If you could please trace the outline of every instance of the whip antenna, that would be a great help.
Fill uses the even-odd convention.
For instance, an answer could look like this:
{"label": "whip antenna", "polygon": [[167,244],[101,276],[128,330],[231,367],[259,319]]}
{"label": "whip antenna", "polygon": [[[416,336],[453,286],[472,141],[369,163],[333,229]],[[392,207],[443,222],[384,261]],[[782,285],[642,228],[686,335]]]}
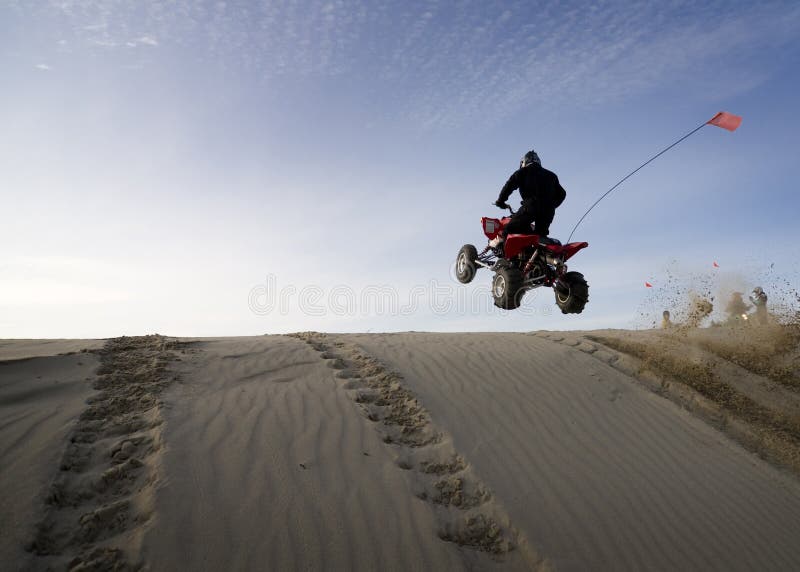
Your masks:
{"label": "whip antenna", "polygon": [[735,131],[741,123],[742,118],[738,116],[725,112],[719,112],[711,119],[703,123],[668,146],[649,159],[624,177],[616,183],[595,201],[581,217],[572,230],[566,242],[569,243],[573,234],[578,227],[595,206],[625,181],[647,165],[683,141],[701,129],[706,125],[714,125],[730,131]]}

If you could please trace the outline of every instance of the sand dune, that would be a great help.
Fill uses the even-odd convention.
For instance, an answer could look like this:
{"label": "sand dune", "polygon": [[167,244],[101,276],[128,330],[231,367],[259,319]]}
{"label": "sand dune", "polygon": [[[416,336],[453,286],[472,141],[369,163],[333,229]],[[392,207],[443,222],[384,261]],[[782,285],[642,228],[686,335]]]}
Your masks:
{"label": "sand dune", "polygon": [[[3,569],[107,569],[143,566],[151,570],[375,570],[794,570],[800,566],[800,482],[785,458],[769,454],[776,434],[791,451],[797,392],[786,372],[735,364],[736,357],[712,344],[701,347],[646,331],[524,334],[316,334],[170,341],[160,337],[116,339],[91,353],[8,362],[0,367],[3,461]],[[18,359],[48,353],[44,345],[25,341],[0,343],[0,350]],[[703,385],[658,368],[680,363],[692,374],[710,368],[714,383]],[[727,381],[750,401],[717,401],[706,389]],[[674,359],[655,360],[629,353],[620,341],[633,340]],[[53,379],[73,381],[57,390]],[[752,433],[731,431],[741,425]]]}

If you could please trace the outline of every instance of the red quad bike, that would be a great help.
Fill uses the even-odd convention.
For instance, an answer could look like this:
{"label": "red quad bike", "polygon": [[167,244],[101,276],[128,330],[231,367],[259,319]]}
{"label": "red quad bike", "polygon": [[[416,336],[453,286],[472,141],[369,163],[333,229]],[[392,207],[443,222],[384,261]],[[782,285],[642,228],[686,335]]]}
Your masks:
{"label": "red quad bike", "polygon": [[[578,242],[562,245],[558,240],[531,234],[509,234],[504,243],[500,242],[498,236],[510,220],[510,216],[500,219],[481,217],[481,225],[490,242],[483,251],[478,253],[476,247],[470,244],[464,245],[459,251],[456,263],[456,277],[463,284],[472,282],[479,267],[488,268],[495,273],[492,283],[492,295],[496,306],[508,310],[518,308],[525,291],[544,286],[554,288],[556,303],[564,314],[580,314],[588,301],[588,283],[580,272],[568,272],[565,262],[579,251],[588,246],[588,242]],[[508,207],[513,216],[514,211]]]}

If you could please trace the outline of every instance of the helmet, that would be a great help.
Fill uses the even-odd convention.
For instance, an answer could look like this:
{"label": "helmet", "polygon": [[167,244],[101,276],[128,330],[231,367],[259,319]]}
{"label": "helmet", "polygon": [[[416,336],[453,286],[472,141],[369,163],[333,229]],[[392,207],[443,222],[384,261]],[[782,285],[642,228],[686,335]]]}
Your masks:
{"label": "helmet", "polygon": [[527,152],[524,156],[520,162],[520,168],[523,168],[535,163],[541,167],[541,161],[539,157],[535,151],[531,150],[531,151]]}
{"label": "helmet", "polygon": [[762,294],[763,293],[763,289],[759,286],[756,286],[753,290],[753,294],[754,294],[758,296]]}

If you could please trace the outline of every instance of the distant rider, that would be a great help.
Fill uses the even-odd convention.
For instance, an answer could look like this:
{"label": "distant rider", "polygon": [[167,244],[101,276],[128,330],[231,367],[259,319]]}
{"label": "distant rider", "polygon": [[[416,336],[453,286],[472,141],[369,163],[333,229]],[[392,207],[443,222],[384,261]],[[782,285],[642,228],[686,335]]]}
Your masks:
{"label": "distant rider", "polygon": [[[536,152],[532,150],[525,154],[521,161],[519,170],[514,172],[503,187],[498,199],[494,204],[500,208],[508,208],[507,201],[514,190],[519,190],[522,200],[522,205],[511,218],[509,224],[505,228],[506,234],[535,234],[545,238],[549,233],[549,227],[553,220],[556,208],[562,204],[566,196],[566,192],[561,185],[556,174],[542,167],[540,159]],[[535,221],[535,228],[531,229],[531,225]]]}
{"label": "distant rider", "polygon": [[767,296],[763,289],[759,286],[756,286],[753,290],[749,297],[750,301],[754,304],[756,310],[755,314],[758,322],[761,324],[768,324],[767,300]]}

